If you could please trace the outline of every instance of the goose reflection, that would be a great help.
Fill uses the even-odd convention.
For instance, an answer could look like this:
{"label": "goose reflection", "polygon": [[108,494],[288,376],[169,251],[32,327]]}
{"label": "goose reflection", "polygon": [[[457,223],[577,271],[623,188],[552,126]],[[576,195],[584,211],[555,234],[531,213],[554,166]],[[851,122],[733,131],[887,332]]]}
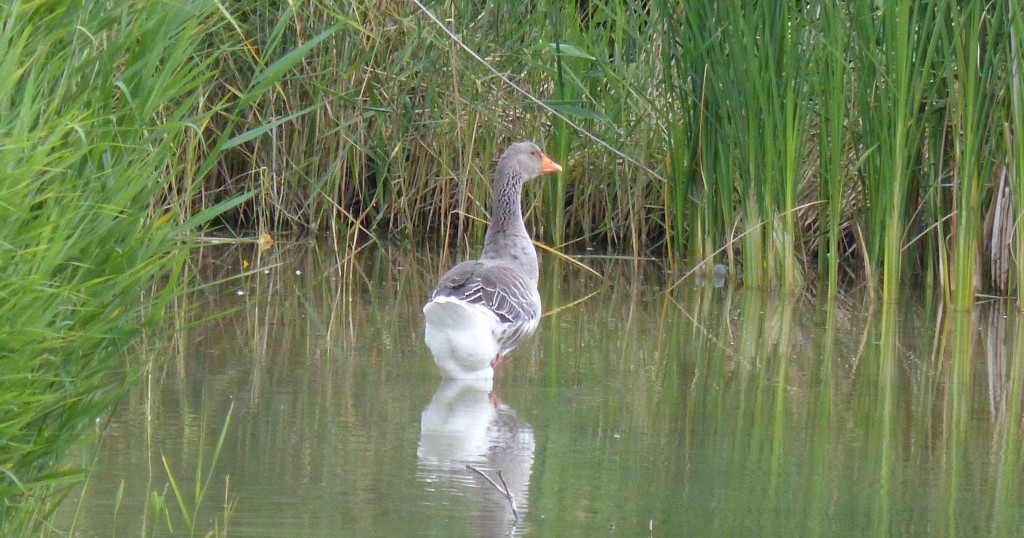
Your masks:
{"label": "goose reflection", "polygon": [[[534,435],[530,425],[518,419],[514,410],[500,401],[492,392],[492,379],[443,381],[421,414],[421,434],[418,449],[418,477],[434,489],[443,490],[469,498],[474,508],[475,523],[481,536],[507,536],[517,531],[517,523],[522,527],[522,517],[526,513],[528,489],[535,447]],[[508,498],[467,466],[471,466],[486,474],[499,485],[498,470],[512,495],[519,515],[519,521],[514,515]]]}

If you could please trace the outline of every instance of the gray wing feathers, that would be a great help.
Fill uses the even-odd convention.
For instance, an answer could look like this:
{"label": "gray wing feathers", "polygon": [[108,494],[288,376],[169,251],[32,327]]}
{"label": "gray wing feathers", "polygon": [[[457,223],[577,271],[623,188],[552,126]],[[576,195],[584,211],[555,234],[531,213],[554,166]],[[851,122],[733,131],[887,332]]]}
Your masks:
{"label": "gray wing feathers", "polygon": [[508,323],[521,323],[537,318],[539,314],[539,305],[534,301],[535,284],[526,280],[520,273],[507,266],[482,263],[478,261],[468,261],[456,265],[443,276],[433,294],[431,299],[441,296],[450,296],[472,304],[482,304],[496,313],[501,321]]}

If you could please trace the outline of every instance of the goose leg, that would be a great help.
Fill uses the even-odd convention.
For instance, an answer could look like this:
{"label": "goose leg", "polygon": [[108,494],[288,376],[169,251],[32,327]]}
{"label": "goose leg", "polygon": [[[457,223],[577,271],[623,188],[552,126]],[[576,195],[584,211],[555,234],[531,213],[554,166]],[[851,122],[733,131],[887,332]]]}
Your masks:
{"label": "goose leg", "polygon": [[496,408],[498,408],[501,404],[501,402],[500,397],[493,392],[492,392],[488,394],[489,402]]}

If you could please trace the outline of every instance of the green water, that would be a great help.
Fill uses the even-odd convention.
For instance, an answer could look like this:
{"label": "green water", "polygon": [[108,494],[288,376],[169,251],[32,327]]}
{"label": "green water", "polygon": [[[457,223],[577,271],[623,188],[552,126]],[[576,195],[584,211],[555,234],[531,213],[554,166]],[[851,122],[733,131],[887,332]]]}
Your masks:
{"label": "green water", "polygon": [[[149,334],[138,354],[163,358],[119,407],[102,442],[81,456],[96,465],[91,479],[62,505],[56,528],[83,536],[190,534],[169,487],[164,457],[191,508],[197,467],[205,472],[229,408],[233,410],[223,447],[195,519],[195,534],[226,528],[230,536],[817,536],[826,535],[1011,536],[1024,534],[1024,492],[1021,483],[1021,398],[1024,323],[998,302],[955,315],[916,301],[886,308],[856,294],[829,305],[814,298],[688,283],[666,296],[667,274],[658,265],[586,259],[606,280],[543,257],[541,289],[547,311],[587,298],[542,320],[539,332],[500,366],[493,387],[441,382],[422,339],[422,306],[443,264],[438,255],[368,248],[352,259],[307,244],[280,245],[260,259],[250,246],[209,248],[196,257],[192,270],[208,283],[241,271],[243,262],[271,268],[237,281],[207,287],[183,301],[169,321],[183,326],[228,311],[177,336]],[[520,518],[515,522],[508,500],[465,465],[471,464],[495,478],[499,469],[515,496]],[[169,517],[154,511],[153,493],[170,504]]]}

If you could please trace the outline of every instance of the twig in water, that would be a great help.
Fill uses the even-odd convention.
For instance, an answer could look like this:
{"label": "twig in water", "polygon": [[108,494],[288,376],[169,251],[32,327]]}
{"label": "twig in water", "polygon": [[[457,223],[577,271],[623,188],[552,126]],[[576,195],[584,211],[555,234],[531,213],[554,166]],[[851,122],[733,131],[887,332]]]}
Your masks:
{"label": "twig in water", "polygon": [[497,471],[498,477],[503,485],[498,484],[485,473],[472,465],[467,464],[466,467],[475,472],[487,480],[497,491],[505,496],[509,503],[515,522],[519,522],[519,513],[515,503],[514,495],[510,490],[500,470]]}

